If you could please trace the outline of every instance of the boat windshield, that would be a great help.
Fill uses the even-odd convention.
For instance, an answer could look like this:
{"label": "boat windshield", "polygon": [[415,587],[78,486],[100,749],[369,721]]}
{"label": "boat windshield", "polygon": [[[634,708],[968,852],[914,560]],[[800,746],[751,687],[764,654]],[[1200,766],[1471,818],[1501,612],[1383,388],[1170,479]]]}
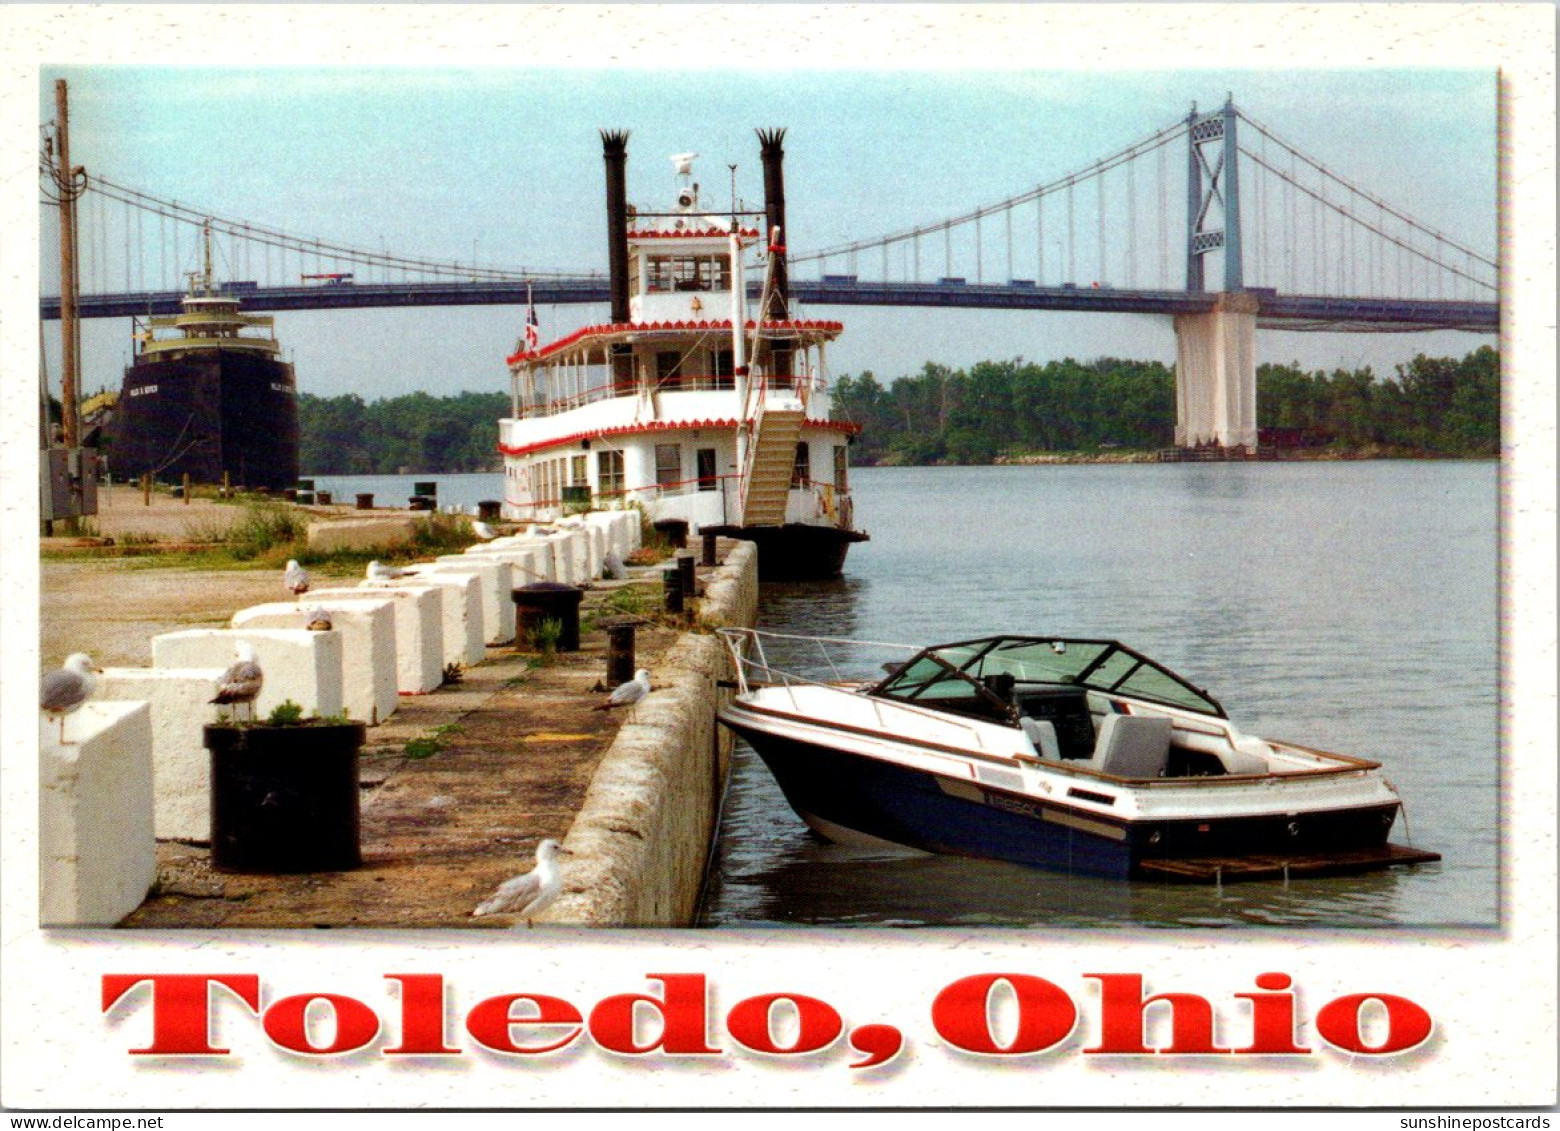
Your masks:
{"label": "boat windshield", "polygon": [[1226,713],[1215,699],[1163,666],[1115,641],[1060,638],[996,637],[929,648],[916,655],[871,691],[875,695],[958,709],[955,704],[972,698],[1010,702],[1034,685],[1068,686],[1129,697],[1223,718]]}

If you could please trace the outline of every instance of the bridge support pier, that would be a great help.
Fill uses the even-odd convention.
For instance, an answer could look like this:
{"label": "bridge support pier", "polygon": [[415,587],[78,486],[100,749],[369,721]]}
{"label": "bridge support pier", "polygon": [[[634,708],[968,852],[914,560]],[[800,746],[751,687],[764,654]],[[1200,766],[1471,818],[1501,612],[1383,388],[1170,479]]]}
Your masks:
{"label": "bridge support pier", "polygon": [[1177,448],[1212,447],[1257,450],[1255,334],[1258,296],[1244,292],[1227,292],[1218,294],[1213,311],[1175,316],[1174,323],[1177,342],[1176,390],[1177,410],[1175,441]]}

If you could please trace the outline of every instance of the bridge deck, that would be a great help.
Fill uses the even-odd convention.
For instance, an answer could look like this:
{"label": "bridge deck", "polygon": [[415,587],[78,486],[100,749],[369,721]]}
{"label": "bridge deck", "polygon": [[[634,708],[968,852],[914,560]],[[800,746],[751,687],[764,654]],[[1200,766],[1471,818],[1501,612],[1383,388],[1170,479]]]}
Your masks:
{"label": "bridge deck", "polygon": [[[821,281],[792,279],[791,292],[798,301],[819,306],[907,306],[988,309],[1079,311],[1165,315],[1196,313],[1211,309],[1217,296],[1210,292],[1035,285],[1021,282],[982,283],[954,280],[932,283],[865,282],[849,277],[827,277]],[[528,280],[425,283],[369,283],[263,288],[241,291],[245,311],[271,311],[462,305],[564,305],[608,302],[608,283],[602,276]],[[1406,331],[1439,328],[1495,333],[1499,326],[1499,304],[1448,300],[1348,298],[1252,291],[1258,297],[1260,326],[1296,330],[1340,330]],[[78,302],[82,318],[143,316],[178,312],[181,294],[164,292],[83,295]],[[41,299],[41,317],[52,320],[60,315],[57,295]]]}

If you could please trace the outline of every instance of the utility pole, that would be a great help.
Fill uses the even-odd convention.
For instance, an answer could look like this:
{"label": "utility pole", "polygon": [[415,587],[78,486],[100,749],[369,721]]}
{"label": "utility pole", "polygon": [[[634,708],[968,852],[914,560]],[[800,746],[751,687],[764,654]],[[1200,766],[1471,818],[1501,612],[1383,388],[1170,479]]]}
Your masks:
{"label": "utility pole", "polygon": [[62,371],[62,419],[63,447],[75,450],[79,445],[77,412],[79,377],[79,322],[77,306],[78,289],[76,200],[77,196],[76,175],[85,171],[75,169],[70,165],[67,90],[65,79],[56,81],[57,125],[57,169],[55,177],[60,196],[60,216]]}

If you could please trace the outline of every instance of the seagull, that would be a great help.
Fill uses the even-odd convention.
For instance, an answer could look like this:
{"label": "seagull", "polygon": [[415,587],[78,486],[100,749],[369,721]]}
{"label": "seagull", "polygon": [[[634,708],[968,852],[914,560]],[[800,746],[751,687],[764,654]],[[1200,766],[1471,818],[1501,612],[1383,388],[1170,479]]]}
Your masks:
{"label": "seagull", "polygon": [[74,711],[89,698],[96,686],[95,673],[101,673],[102,669],[94,665],[88,655],[77,652],[66,659],[61,669],[47,673],[41,683],[41,708],[45,714],[59,720],[60,745],[64,745],[63,728],[65,715]]}
{"label": "seagull", "polygon": [[331,612],[323,607],[315,606],[307,615],[306,629],[310,631],[329,631],[332,627]]}
{"label": "seagull", "polygon": [[558,853],[571,854],[558,841],[548,838],[541,841],[536,848],[535,867],[530,871],[507,880],[472,911],[472,916],[512,913],[525,917],[528,929],[532,924],[532,918],[554,901],[562,889],[561,870],[555,858]]}
{"label": "seagull", "polygon": [[307,592],[310,586],[310,577],[307,571],[295,560],[289,560],[286,565],[284,575],[284,585],[296,598]]}
{"label": "seagull", "polygon": [[402,577],[406,571],[397,567],[383,565],[375,559],[368,564],[366,576],[371,580],[392,580]]}
{"label": "seagull", "polygon": [[249,704],[249,720],[253,721],[254,701],[260,692],[263,681],[263,673],[257,661],[253,646],[249,641],[240,639],[235,644],[236,659],[220,677],[217,695],[209,703],[226,705]]}
{"label": "seagull", "polygon": [[494,540],[498,535],[496,531],[485,522],[478,520],[474,520],[471,525],[473,533],[480,539],[484,541]]}
{"label": "seagull", "polygon": [[645,669],[639,669],[632,680],[622,684],[613,690],[607,702],[597,706],[594,710],[608,710],[616,707],[635,704],[651,692],[650,673]]}
{"label": "seagull", "polygon": [[608,579],[622,579],[627,577],[627,569],[621,556],[613,549],[607,549],[603,559],[603,569],[604,577]]}

